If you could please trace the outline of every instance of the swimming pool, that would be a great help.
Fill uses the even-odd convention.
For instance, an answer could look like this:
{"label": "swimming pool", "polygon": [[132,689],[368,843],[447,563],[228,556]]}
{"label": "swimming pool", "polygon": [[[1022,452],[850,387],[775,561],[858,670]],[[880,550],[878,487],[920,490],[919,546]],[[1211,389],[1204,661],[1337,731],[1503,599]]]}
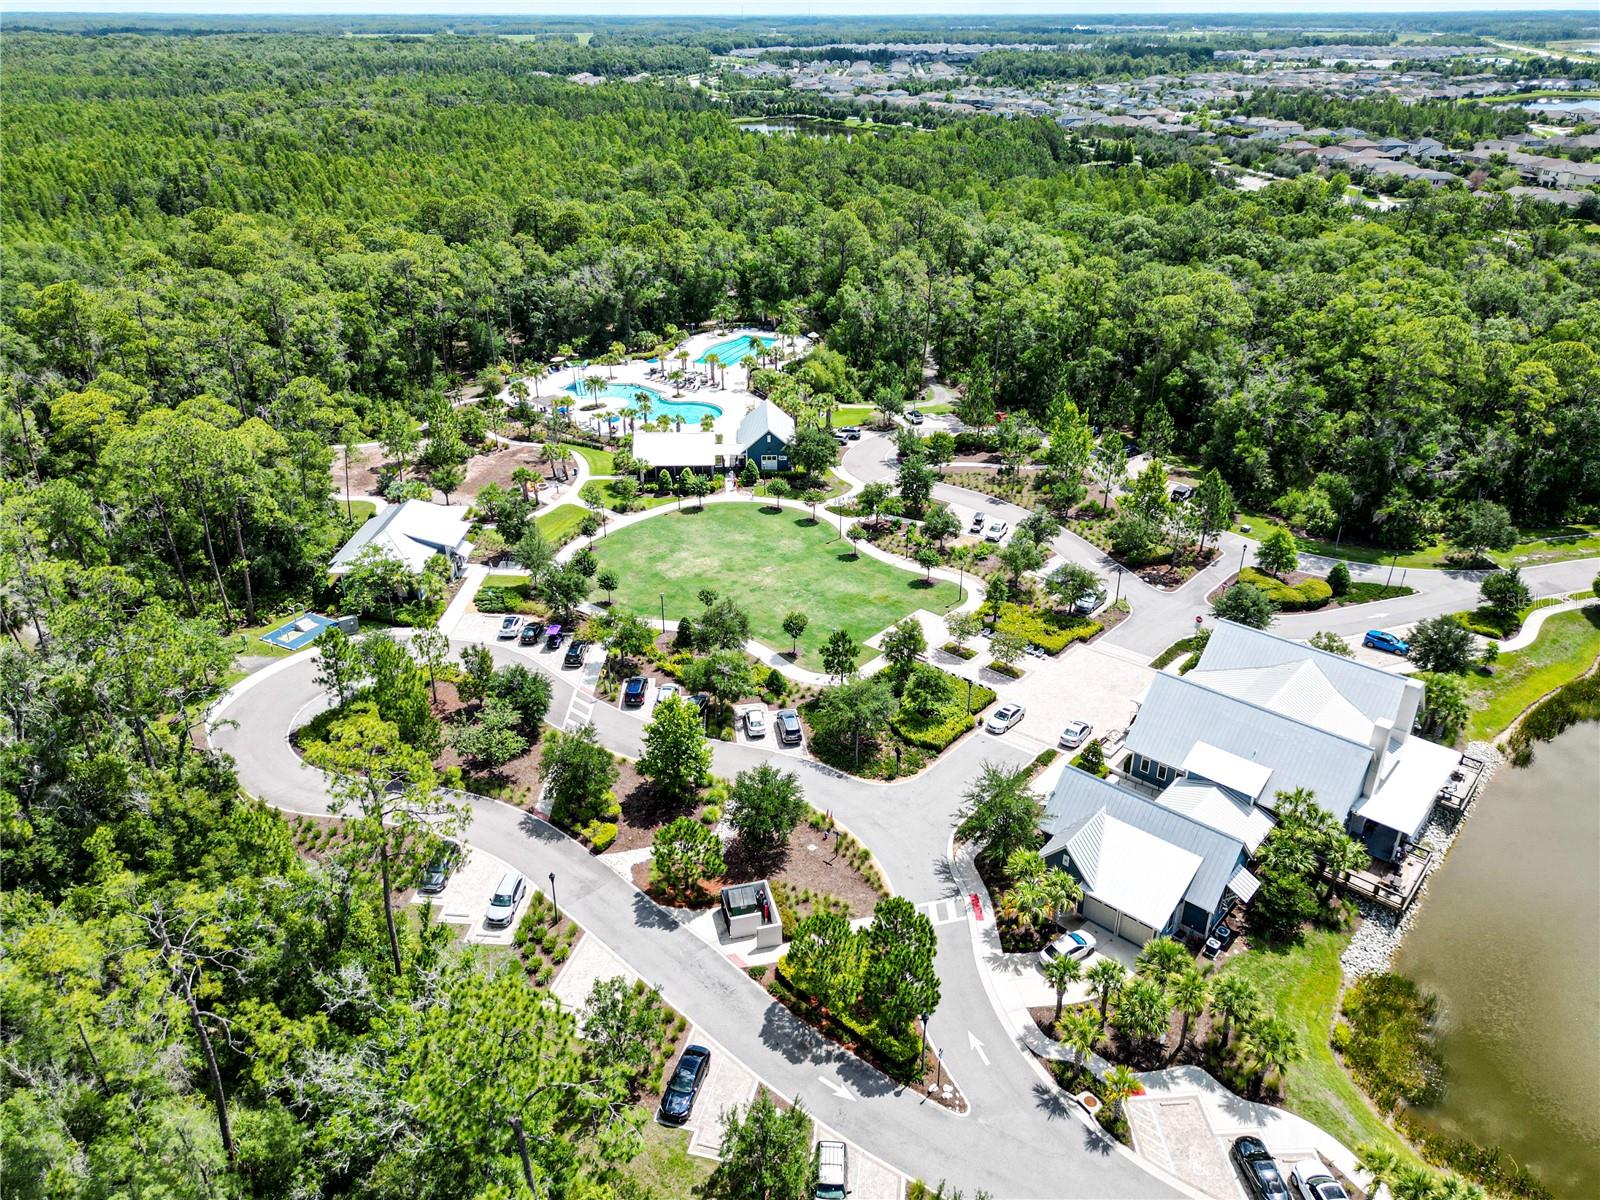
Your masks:
{"label": "swimming pool", "polygon": [[709,357],[714,354],[722,365],[735,364],[754,353],[757,346],[766,347],[772,346],[776,339],[770,338],[758,338],[747,335],[741,335],[709,347],[696,361],[702,363],[707,362]]}
{"label": "swimming pool", "polygon": [[[702,402],[669,398],[653,387],[608,381],[599,394],[601,398],[621,401],[630,406],[634,404],[636,395],[642,391],[651,397],[650,419],[667,416],[697,427],[703,416],[720,417],[724,411],[718,406]],[[587,400],[589,396],[581,381],[569,385],[564,389],[569,393]]]}
{"label": "swimming pool", "polygon": [[[631,404],[638,392],[649,393],[654,404],[663,401],[663,395],[655,388],[642,385],[607,381],[598,394],[599,399],[619,400]],[[567,385],[564,390],[585,400],[590,400],[590,395],[581,380]]]}

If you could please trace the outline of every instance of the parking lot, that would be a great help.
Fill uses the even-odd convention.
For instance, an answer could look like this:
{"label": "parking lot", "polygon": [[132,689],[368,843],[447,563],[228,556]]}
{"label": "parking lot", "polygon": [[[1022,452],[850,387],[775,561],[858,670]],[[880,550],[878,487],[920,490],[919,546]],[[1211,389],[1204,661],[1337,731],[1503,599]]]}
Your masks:
{"label": "parking lot", "polygon": [[[510,922],[501,928],[491,928],[485,923],[484,916],[495,888],[503,874],[510,869],[505,862],[479,849],[469,847],[463,859],[452,874],[441,892],[431,897],[413,892],[412,903],[433,902],[439,920],[449,924],[469,926],[464,940],[476,944],[509,945],[517,923],[526,907],[526,899],[519,905]],[[533,882],[529,880],[529,892],[533,891]]]}
{"label": "parking lot", "polygon": [[1021,703],[1027,711],[1021,722],[1002,736],[984,733],[979,736],[1001,736],[1034,751],[1056,747],[1062,730],[1071,720],[1087,720],[1093,727],[1093,738],[1125,731],[1154,674],[1150,669],[1111,651],[1092,645],[1074,645],[1054,659],[1025,657],[1018,663],[1027,669],[1022,679],[1002,685],[1001,700]]}

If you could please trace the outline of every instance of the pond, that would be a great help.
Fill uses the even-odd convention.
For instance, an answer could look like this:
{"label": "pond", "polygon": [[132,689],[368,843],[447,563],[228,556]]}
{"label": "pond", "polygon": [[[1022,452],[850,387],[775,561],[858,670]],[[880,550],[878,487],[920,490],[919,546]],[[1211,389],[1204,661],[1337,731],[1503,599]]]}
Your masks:
{"label": "pond", "polygon": [[1504,766],[1491,782],[1432,882],[1415,924],[1407,934],[1394,965],[1441,998],[1440,1045],[1449,1074],[1444,1102],[1426,1114],[1441,1131],[1486,1145],[1497,1144],[1536,1174],[1559,1198],[1600,1196],[1600,724],[1589,722],[1536,747],[1534,763],[1522,770]]}

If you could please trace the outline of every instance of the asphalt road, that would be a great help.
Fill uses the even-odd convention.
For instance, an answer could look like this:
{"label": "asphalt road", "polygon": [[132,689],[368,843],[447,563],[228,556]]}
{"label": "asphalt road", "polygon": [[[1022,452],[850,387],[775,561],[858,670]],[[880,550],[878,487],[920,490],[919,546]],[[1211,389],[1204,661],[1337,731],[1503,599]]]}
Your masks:
{"label": "asphalt road", "polygon": [[[953,1114],[888,1080],[798,1022],[722,956],[574,842],[541,820],[513,806],[481,800],[474,805],[467,839],[540,883],[554,870],[562,906],[648,980],[661,988],[666,999],[785,1096],[801,1096],[815,1116],[909,1175],[1004,1197],[1154,1198],[1180,1195],[1128,1153],[1071,1114],[1022,1053],[1016,1053],[984,990],[966,921],[940,925],[938,965],[944,996],[931,1024],[933,1039],[972,1105],[968,1115]],[[1024,757],[995,739],[973,735],[922,777],[895,785],[875,785],[837,775],[807,760],[781,759],[800,772],[812,805],[830,810],[872,847],[898,892],[917,902],[958,893],[944,858],[960,793],[986,757],[1015,762]],[[307,655],[265,674],[218,714],[213,743],[234,758],[243,787],[280,808],[309,814],[327,811],[322,775],[301,763],[288,744],[287,733],[326,703],[314,681],[314,659]],[[642,722],[634,715],[597,703],[592,718],[608,746],[637,754]],[[727,774],[773,756],[759,746],[717,745],[716,770]],[[573,676],[556,671],[551,718],[559,720],[571,698]],[[505,646],[494,647],[499,660],[545,662]]]}

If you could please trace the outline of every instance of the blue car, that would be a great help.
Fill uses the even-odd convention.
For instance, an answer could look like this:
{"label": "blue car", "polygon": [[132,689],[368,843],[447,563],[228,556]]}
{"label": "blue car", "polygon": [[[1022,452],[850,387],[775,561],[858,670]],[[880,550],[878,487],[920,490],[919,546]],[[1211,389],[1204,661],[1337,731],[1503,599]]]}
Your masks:
{"label": "blue car", "polygon": [[1409,644],[1397,636],[1381,630],[1368,630],[1363,639],[1363,646],[1376,649],[1398,655],[1406,655],[1409,650]]}

